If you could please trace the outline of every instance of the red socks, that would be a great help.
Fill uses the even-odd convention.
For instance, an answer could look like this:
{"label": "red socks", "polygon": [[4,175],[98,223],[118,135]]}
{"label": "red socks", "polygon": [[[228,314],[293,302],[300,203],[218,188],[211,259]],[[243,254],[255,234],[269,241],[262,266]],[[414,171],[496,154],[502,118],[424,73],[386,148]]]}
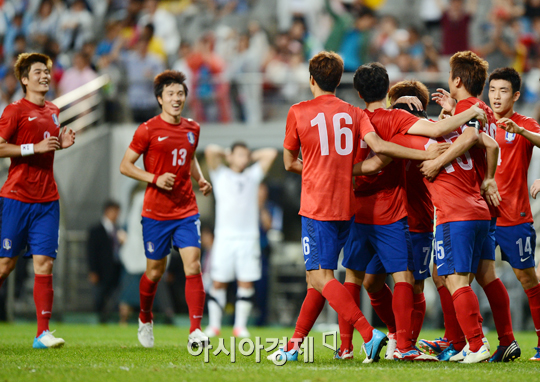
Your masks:
{"label": "red socks", "polygon": [[53,297],[54,295],[52,281],[52,275],[42,275],[36,274],[34,284],[33,295],[36,308],[37,322],[37,337],[47,330],[49,330],[49,321],[51,317],[53,302]]}
{"label": "red socks", "polygon": [[504,285],[501,280],[498,278],[493,281],[483,288],[489,302],[493,315],[494,321],[498,335],[500,346],[508,346],[515,340],[513,332],[510,309],[510,303],[508,293]]}
{"label": "red socks", "polygon": [[412,321],[414,300],[413,293],[413,286],[405,282],[397,282],[394,287],[394,295],[392,307],[395,315],[398,319],[396,322],[397,349],[405,351],[412,348],[412,342],[411,325]]}
{"label": "red socks", "polygon": [[414,303],[414,307],[413,314],[411,322],[411,326],[412,340],[414,346],[415,345],[419,335],[422,327],[425,315],[426,309],[426,304],[425,300],[424,293],[414,294],[413,297]]}
{"label": "red socks", "polygon": [[[354,326],[350,324],[341,317],[343,316],[338,316],[339,328],[340,332],[341,346],[342,350],[345,349],[353,349],[352,341],[354,329]],[[355,302],[358,307],[360,306],[360,294],[361,286],[354,283],[346,282],[342,285],[349,291]]]}
{"label": "red socks", "polygon": [[353,325],[361,334],[365,342],[371,341],[373,328],[367,321],[351,295],[345,287],[336,279],[333,279],[326,283],[323,289],[322,293],[333,309],[346,321]]}
{"label": "red socks", "polygon": [[301,308],[299,316],[296,323],[295,331],[291,339],[285,347],[283,351],[288,351],[299,347],[303,340],[308,335],[325,304],[325,298],[317,291],[313,288],[309,288]]}
{"label": "red socks", "polygon": [[394,313],[392,309],[393,303],[393,299],[392,292],[388,285],[386,284],[380,291],[373,293],[368,293],[371,301],[371,305],[379,317],[387,327],[389,333],[396,333],[396,325]]}
{"label": "red socks", "polygon": [[186,302],[188,306],[190,321],[190,333],[197,329],[201,329],[201,320],[203,316],[204,306],[206,294],[204,288],[202,278],[202,272],[196,275],[186,276],[185,293]]}
{"label": "red socks", "polygon": [[540,347],[540,283],[534,287],[526,290],[525,291],[529,300],[529,304],[531,313],[538,338],[538,347]]}
{"label": "red socks", "polygon": [[467,286],[459,289],[452,295],[456,316],[462,329],[465,334],[470,346],[470,350],[473,352],[477,352],[483,344],[482,339],[483,335],[481,325],[479,321],[479,305],[478,300],[471,287]]}
{"label": "red socks", "polygon": [[155,282],[147,278],[146,273],[144,273],[140,281],[140,308],[139,319],[144,323],[150,323],[153,319],[152,308],[154,299],[159,281]]}
{"label": "red socks", "polygon": [[441,303],[444,319],[445,329],[445,333],[444,337],[448,339],[452,343],[454,347],[457,351],[461,351],[464,347],[466,343],[464,334],[461,328],[457,319],[453,301],[452,296],[448,290],[445,286],[438,287],[438,292],[440,296]]}

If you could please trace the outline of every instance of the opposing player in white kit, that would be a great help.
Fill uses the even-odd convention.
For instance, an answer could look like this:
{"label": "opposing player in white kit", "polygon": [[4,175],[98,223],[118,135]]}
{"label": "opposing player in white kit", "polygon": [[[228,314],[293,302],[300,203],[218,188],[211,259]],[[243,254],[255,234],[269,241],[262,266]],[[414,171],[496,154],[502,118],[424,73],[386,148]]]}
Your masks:
{"label": "opposing player in white kit", "polygon": [[219,336],[223,309],[226,303],[226,293],[227,283],[237,280],[237,298],[235,308],[235,319],[233,333],[236,337],[250,337],[246,326],[252,306],[252,299],[255,293],[253,282],[260,280],[261,274],[259,231],[259,217],[258,194],[259,186],[277,156],[277,149],[265,148],[251,152],[245,143],[238,142],[233,144],[229,152],[216,145],[210,145],[206,148],[205,153],[211,180],[213,184],[216,203],[215,239],[212,251],[210,270],[213,285],[208,295],[209,325],[205,332],[208,337]]}

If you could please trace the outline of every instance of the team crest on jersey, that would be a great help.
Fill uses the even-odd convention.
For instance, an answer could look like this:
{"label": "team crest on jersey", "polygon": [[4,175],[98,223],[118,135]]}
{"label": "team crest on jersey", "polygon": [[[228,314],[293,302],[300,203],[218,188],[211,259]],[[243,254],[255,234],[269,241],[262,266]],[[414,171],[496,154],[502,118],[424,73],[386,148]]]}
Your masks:
{"label": "team crest on jersey", "polygon": [[52,118],[57,127],[60,127],[60,123],[59,122],[58,117],[55,113],[54,115],[53,113]]}
{"label": "team crest on jersey", "polygon": [[188,132],[187,135],[189,143],[193,146],[195,143],[195,136],[193,132]]}
{"label": "team crest on jersey", "polygon": [[12,242],[11,240],[6,238],[6,239],[3,240],[3,248],[9,251],[12,247]]}
{"label": "team crest on jersey", "polygon": [[513,133],[506,132],[505,134],[505,138],[507,142],[510,142],[514,141],[516,135],[517,134]]}
{"label": "team crest on jersey", "polygon": [[147,242],[147,250],[149,253],[153,253],[155,251],[155,247],[153,243],[151,242]]}

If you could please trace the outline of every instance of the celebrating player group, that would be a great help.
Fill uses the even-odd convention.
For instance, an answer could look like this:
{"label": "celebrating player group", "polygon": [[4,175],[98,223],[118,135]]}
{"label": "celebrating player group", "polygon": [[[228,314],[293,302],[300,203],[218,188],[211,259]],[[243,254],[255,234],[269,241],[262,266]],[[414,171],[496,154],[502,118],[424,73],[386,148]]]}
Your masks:
{"label": "celebrating player group", "polygon": [[[510,264],[527,295],[539,343],[531,360],[540,361],[540,288],[534,265],[536,238],[527,190],[527,172],[534,146],[540,147],[540,127],[536,121],[514,112],[513,105],[520,97],[521,78],[513,68],[498,68],[488,76],[488,63],[470,51],[457,53],[450,60],[449,90],[439,89],[430,96],[443,108],[437,122],[428,119],[425,111],[430,95],[425,85],[417,81],[402,81],[390,87],[386,68],[377,62],[360,66],[354,76],[354,87],[367,106],[362,110],[335,97],[343,72],[343,60],[333,52],[321,52],[309,61],[310,86],[314,99],[291,106],[287,119],[283,157],[286,170],[302,175],[301,207],[303,251],[308,289],[291,340],[268,358],[297,361],[299,346],[311,330],[327,299],[339,316],[341,345],[333,357],[338,360],[354,358],[352,340],[355,329],[363,337],[364,363],[377,362],[385,345],[384,359],[416,361],[505,362],[521,357],[521,350],[513,335],[508,292],[494,271],[495,249],[499,245],[503,259]],[[239,306],[243,306],[234,326],[239,336],[249,336],[246,327],[254,281],[260,277],[257,243],[256,214],[249,213],[249,224],[239,220],[232,228],[220,223],[220,255],[212,263],[211,325],[205,334],[200,330],[206,296],[201,277],[199,215],[191,177],[205,196],[213,190],[200,168],[195,154],[201,129],[196,122],[181,116],[188,92],[184,73],[166,70],[154,79],[154,93],[162,112],[138,127],[119,168],[122,174],[148,184],[141,216],[147,268],[140,281],[139,342],[145,347],[154,347],[152,306],[159,281],[165,271],[171,244],[179,250],[186,275],[186,297],[191,325],[188,341],[192,344],[208,344],[210,336],[218,335],[227,282],[239,280]],[[14,67],[26,97],[8,106],[0,119],[0,157],[12,157],[7,181],[0,191],[0,287],[15,266],[19,253],[33,257],[35,274],[34,295],[38,325],[34,348],[59,348],[65,342],[48,331],[53,299],[52,268],[58,247],[59,198],[53,174],[54,151],[72,146],[76,135],[59,127],[59,109],[44,99],[50,84],[51,60],[45,55],[33,53],[20,55]],[[231,149],[228,169],[220,164],[225,155],[218,146],[208,146],[207,153],[212,178],[219,190],[220,219],[232,206],[226,190],[246,184],[247,205],[255,205],[258,186],[276,156],[275,150],[260,150],[252,153],[241,143]],[[426,309],[424,284],[431,275],[439,293],[445,322],[445,337],[434,340],[419,339]],[[499,342],[494,350],[484,336],[478,300],[470,286],[474,278],[484,290],[492,309]],[[386,334],[372,327],[359,308],[360,288],[365,286],[375,311],[387,327]],[[346,277],[343,285],[333,277],[343,248]],[[491,108],[479,99],[487,79]],[[530,188],[533,199],[540,190],[539,180]],[[394,278],[394,291],[385,282],[388,274]],[[135,165],[143,155],[144,169]]]}

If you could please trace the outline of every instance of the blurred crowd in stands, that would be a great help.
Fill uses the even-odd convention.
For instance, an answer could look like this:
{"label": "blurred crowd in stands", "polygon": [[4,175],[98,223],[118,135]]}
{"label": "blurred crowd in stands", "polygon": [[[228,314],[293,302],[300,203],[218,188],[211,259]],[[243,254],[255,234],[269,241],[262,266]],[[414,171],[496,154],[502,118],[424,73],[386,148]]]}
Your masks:
{"label": "blurred crowd in stands", "polygon": [[145,121],[157,112],[152,87],[153,76],[168,67],[187,73],[189,90],[187,113],[196,120],[218,122],[241,121],[254,124],[272,117],[270,108],[263,107],[264,103],[289,105],[309,97],[307,85],[309,58],[322,49],[333,50],[343,55],[346,72],[354,72],[359,65],[377,60],[387,66],[392,82],[411,75],[421,80],[430,73],[436,80],[432,82],[444,85],[448,71],[448,57],[457,51],[471,49],[489,61],[491,70],[503,66],[513,66],[524,75],[523,102],[534,103],[538,100],[540,69],[540,0],[175,0],[0,0],[0,53],[0,109],[23,95],[12,71],[13,63],[20,52],[37,51],[48,54],[54,61],[51,99],[71,91],[101,75],[108,74],[112,80],[106,89],[108,118],[112,121]]}

